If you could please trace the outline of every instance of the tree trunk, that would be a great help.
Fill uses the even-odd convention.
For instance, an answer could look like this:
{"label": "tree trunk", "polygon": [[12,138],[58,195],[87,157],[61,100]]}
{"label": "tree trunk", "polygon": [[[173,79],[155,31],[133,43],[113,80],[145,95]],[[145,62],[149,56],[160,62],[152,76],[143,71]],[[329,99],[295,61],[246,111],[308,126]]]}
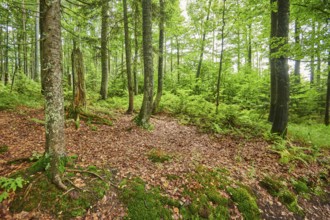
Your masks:
{"label": "tree trunk", "polygon": [[127,80],[128,82],[127,84],[129,96],[129,104],[127,112],[128,114],[132,114],[134,109],[133,103],[134,101],[134,95],[132,78],[131,69],[131,52],[130,37],[128,24],[127,5],[127,0],[123,0],[124,22],[125,42],[126,63]]}
{"label": "tree trunk", "polygon": [[180,68],[180,46],[178,36],[176,36],[177,50],[177,65],[178,79],[178,84],[180,81],[180,75],[181,77],[179,66]]}
{"label": "tree trunk", "polygon": [[270,61],[269,59],[270,65],[270,110],[268,120],[269,122],[273,122],[274,118],[276,102],[277,84],[277,78],[274,53],[275,54],[277,50],[276,42],[275,42],[277,30],[278,16],[277,9],[274,9],[274,4],[277,4],[277,0],[270,0],[271,12],[271,23],[270,44]]}
{"label": "tree trunk", "polygon": [[74,47],[71,56],[72,63],[72,67],[73,89],[73,116],[75,120],[75,121],[79,122],[79,113],[86,110],[86,92],[85,79],[84,68],[83,59],[83,55],[78,46],[78,48]]}
{"label": "tree trunk", "polygon": [[328,69],[327,86],[327,91],[326,100],[325,113],[325,117],[324,121],[326,126],[329,126],[329,117],[330,101],[330,51],[328,51]]}
{"label": "tree trunk", "polygon": [[137,120],[138,124],[144,127],[148,127],[151,114],[152,110],[153,98],[153,61],[152,38],[152,8],[151,10],[152,0],[142,0],[143,27],[143,47],[144,69],[144,93],[142,105]]}
{"label": "tree trunk", "polygon": [[[299,52],[298,57],[300,57],[300,26],[298,20],[295,20],[295,43],[298,48],[299,46]],[[296,58],[295,62],[294,73],[295,77],[295,81],[296,83],[300,83],[300,77],[301,79],[300,72],[300,58]]]}
{"label": "tree trunk", "polygon": [[25,4],[24,0],[22,2],[22,19],[23,37],[23,70],[25,75],[28,76],[29,76],[28,67],[27,47],[27,39],[26,22],[26,15]]}
{"label": "tree trunk", "polygon": [[7,85],[9,81],[9,10],[8,13],[6,23],[6,42],[5,59],[5,64],[4,81],[4,85]]}
{"label": "tree trunk", "polygon": [[108,15],[109,7],[108,2],[107,0],[103,0],[102,3],[102,15],[101,34],[101,59],[102,73],[101,88],[100,92],[101,98],[105,100],[107,98],[108,88],[108,63],[107,65],[108,57],[107,43],[108,25],[109,27],[108,20]]}
{"label": "tree trunk", "polygon": [[41,68],[44,79],[45,91],[44,90],[45,100],[46,134],[46,154],[49,155],[50,161],[50,177],[53,183],[61,189],[66,190],[67,188],[62,182],[62,174],[60,168],[62,165],[62,161],[66,156],[65,148],[64,125],[64,103],[62,85],[62,69],[61,64],[62,60],[61,43],[61,17],[60,0],[46,1],[48,0],[40,0],[40,12],[42,17],[41,30],[42,39],[41,44],[42,51]]}
{"label": "tree trunk", "polygon": [[221,36],[221,50],[219,66],[218,76],[217,83],[217,89],[216,106],[216,113],[218,113],[218,109],[220,97],[220,87],[222,71],[223,61],[224,43],[224,37],[225,21],[226,0],[223,0],[223,4],[222,19]]}
{"label": "tree trunk", "polygon": [[207,23],[209,20],[210,11],[212,0],[209,0],[207,15],[205,23],[204,28],[202,39],[202,43],[201,48],[199,61],[197,70],[196,75],[196,79],[200,78],[201,74],[201,69],[203,58],[205,43],[206,33],[206,29]]}
{"label": "tree trunk", "polygon": [[37,7],[35,21],[35,52],[34,57],[35,55],[34,70],[34,75],[33,77],[34,81],[38,81],[39,79],[40,68],[39,67],[39,15],[39,0],[37,0]]}
{"label": "tree trunk", "polygon": [[252,30],[252,26],[250,23],[248,26],[248,63],[249,71],[251,71],[252,67],[252,42],[250,41],[252,41],[251,37],[252,38],[251,34]]}
{"label": "tree trunk", "polygon": [[137,20],[139,13],[139,6],[138,2],[134,2],[135,6],[135,10],[134,35],[134,51],[135,49],[134,60],[133,72],[134,78],[134,94],[137,95],[138,95],[138,81],[137,74],[138,56],[138,18]]}
{"label": "tree trunk", "polygon": [[[281,54],[280,57],[275,59],[275,66],[278,72],[277,79],[277,94],[274,119],[272,126],[272,133],[276,133],[284,137],[286,136],[288,119],[288,114],[289,106],[288,108],[289,98],[289,86],[288,63],[287,54]],[[286,46],[288,41],[289,23],[289,14],[290,2],[287,0],[278,0],[278,20],[277,37],[281,39],[281,43],[280,47]]]}
{"label": "tree trunk", "polygon": [[311,87],[314,83],[315,71],[315,42],[314,44],[315,40],[315,21],[313,21],[312,28],[312,35],[311,39],[312,43],[311,50],[311,55],[310,72],[310,81]]}
{"label": "tree trunk", "polygon": [[164,0],[159,0],[160,8],[160,12],[159,31],[159,48],[158,55],[159,53],[158,62],[158,84],[157,93],[153,106],[153,113],[156,113],[158,110],[159,105],[163,91],[163,64],[164,36],[164,31],[165,13]]}

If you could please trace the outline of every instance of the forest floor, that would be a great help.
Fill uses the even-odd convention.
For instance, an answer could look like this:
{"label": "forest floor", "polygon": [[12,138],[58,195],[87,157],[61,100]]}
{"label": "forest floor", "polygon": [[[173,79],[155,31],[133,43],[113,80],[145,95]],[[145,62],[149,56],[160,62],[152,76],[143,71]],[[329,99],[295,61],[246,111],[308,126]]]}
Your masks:
{"label": "forest floor", "polygon": [[[210,168],[224,168],[229,171],[229,175],[234,179],[250,187],[256,195],[259,208],[263,219],[304,219],[304,218],[291,212],[275,198],[268,194],[266,190],[260,186],[259,181],[263,179],[265,175],[278,176],[286,179],[303,177],[316,178],[323,167],[317,162],[306,165],[298,162],[294,168],[279,163],[279,155],[269,150],[269,143],[260,138],[247,139],[228,135],[205,134],[193,126],[181,125],[176,119],[163,114],[152,117],[151,122],[154,127],[149,131],[136,126],[133,120],[133,116],[117,113],[113,119],[113,126],[99,125],[90,125],[82,121],[77,131],[73,123],[66,123],[66,147],[69,155],[78,155],[77,163],[83,167],[94,165],[98,167],[111,168],[114,174],[114,178],[116,183],[125,178],[139,177],[145,181],[148,187],[158,186],[169,196],[178,200],[182,199],[183,188],[190,184],[185,177],[199,166]],[[9,176],[15,172],[30,165],[30,163],[8,164],[8,161],[31,157],[35,152],[44,153],[45,138],[44,125],[39,122],[44,120],[43,110],[21,107],[14,110],[0,111],[0,145],[10,146],[8,152],[0,154],[0,176]],[[111,188],[103,199],[81,219],[122,219],[126,214],[127,210],[118,197],[116,190]],[[326,219],[330,219],[330,206],[329,199],[323,200],[313,195],[308,199],[299,196],[299,204],[305,212],[305,219]],[[44,219],[51,216],[41,210],[11,214],[9,212],[8,204],[4,201],[0,206],[0,218],[15,219]],[[163,163],[154,163],[148,157],[149,152],[154,149],[167,153],[172,159]],[[236,206],[232,205],[230,212],[230,219],[243,219]],[[167,178],[175,175],[181,178]]]}

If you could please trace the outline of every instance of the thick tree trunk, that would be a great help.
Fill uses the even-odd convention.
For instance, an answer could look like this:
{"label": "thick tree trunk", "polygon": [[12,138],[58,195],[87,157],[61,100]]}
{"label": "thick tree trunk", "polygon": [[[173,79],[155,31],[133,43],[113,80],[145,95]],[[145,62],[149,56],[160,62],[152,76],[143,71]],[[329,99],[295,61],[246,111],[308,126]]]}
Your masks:
{"label": "thick tree trunk", "polygon": [[108,57],[107,43],[108,25],[109,27],[108,20],[108,14],[109,8],[108,1],[106,0],[102,0],[102,15],[101,34],[101,59],[102,73],[101,88],[100,92],[101,98],[105,100],[107,98],[108,88],[108,63],[107,65]]}
{"label": "thick tree trunk", "polygon": [[202,41],[200,55],[198,66],[196,74],[196,79],[200,78],[201,74],[201,70],[203,58],[205,43],[207,29],[206,31],[207,25],[207,23],[209,20],[210,11],[212,0],[209,0],[207,15],[206,20],[204,24],[204,29],[202,37]]}
{"label": "thick tree trunk", "polygon": [[49,171],[52,182],[60,188],[65,190],[67,188],[62,182],[62,174],[60,168],[62,165],[62,159],[66,156],[64,130],[64,103],[62,87],[62,69],[61,64],[62,60],[61,43],[61,17],[60,0],[46,1],[48,0],[40,0],[40,12],[42,17],[41,30],[42,39],[41,44],[42,51],[41,68],[44,79],[45,91],[44,90],[45,100],[46,134],[46,147],[45,145],[46,152],[50,159],[50,167]]}
{"label": "thick tree trunk", "polygon": [[153,61],[152,38],[152,8],[151,10],[152,0],[142,0],[143,28],[143,47],[144,69],[144,93],[142,105],[137,119],[137,123],[142,126],[147,127],[149,124],[149,120],[152,112],[153,96]]}
{"label": "thick tree trunk", "polygon": [[[277,70],[277,94],[275,111],[274,120],[272,126],[272,133],[276,133],[284,137],[286,136],[288,119],[288,114],[289,106],[288,108],[289,98],[289,86],[288,63],[287,54],[282,54],[280,57],[275,59],[275,67]],[[281,39],[282,45],[278,45],[281,47],[285,46],[288,42],[289,22],[289,14],[290,2],[287,0],[278,0],[278,20],[277,37]]]}
{"label": "thick tree trunk", "polygon": [[275,42],[277,30],[277,22],[278,18],[277,9],[273,8],[275,6],[273,5],[277,3],[277,0],[270,0],[271,12],[271,23],[270,44],[270,58],[269,63],[270,61],[270,110],[268,120],[269,122],[273,122],[274,118],[276,102],[277,84],[277,77],[274,54],[275,54],[277,50],[277,46],[275,46],[276,42]]}
{"label": "thick tree trunk", "polygon": [[[295,62],[294,73],[295,77],[295,81],[296,83],[300,83],[300,77],[301,79],[300,72],[300,59],[301,58],[296,58]],[[296,46],[300,48],[300,26],[298,20],[295,20],[295,42]],[[300,56],[300,50],[298,50],[299,52],[298,57]]]}
{"label": "thick tree trunk", "polygon": [[155,98],[153,106],[153,113],[156,113],[158,110],[159,105],[163,91],[163,67],[164,39],[164,31],[165,13],[164,0],[159,0],[160,8],[160,12],[159,31],[159,48],[158,55],[159,53],[158,62],[158,85],[156,98]]}
{"label": "thick tree trunk", "polygon": [[123,0],[124,22],[125,42],[126,63],[127,80],[128,82],[127,84],[129,96],[129,104],[127,112],[128,114],[132,114],[134,109],[134,95],[132,78],[131,69],[131,50],[130,37],[128,24],[127,5],[127,0]]}
{"label": "thick tree trunk", "polygon": [[324,121],[326,126],[329,126],[329,117],[330,101],[330,51],[328,51],[328,69],[327,86],[327,93],[326,100],[325,113],[325,117]]}
{"label": "thick tree trunk", "polygon": [[79,48],[74,47],[71,55],[72,65],[73,87],[73,115],[75,120],[79,122],[79,113],[86,110],[86,92],[85,79],[84,68],[83,59],[83,55]]}

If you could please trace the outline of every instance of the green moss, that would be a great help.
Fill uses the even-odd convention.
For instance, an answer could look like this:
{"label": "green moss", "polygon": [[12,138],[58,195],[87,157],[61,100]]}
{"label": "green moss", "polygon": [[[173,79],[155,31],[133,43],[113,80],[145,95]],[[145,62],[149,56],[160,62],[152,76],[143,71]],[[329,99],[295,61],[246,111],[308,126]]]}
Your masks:
{"label": "green moss", "polygon": [[[302,210],[299,206],[298,204],[296,195],[290,191],[286,185],[281,181],[278,180],[274,177],[265,177],[261,182],[260,180],[260,185],[267,190],[268,193],[274,197],[277,197],[281,203],[285,205],[288,209],[288,210],[298,214],[303,215],[304,214]],[[298,182],[295,181],[294,188],[298,190],[304,190],[308,189],[307,185],[300,181]]]}
{"label": "green moss", "polygon": [[140,178],[136,178],[132,180],[126,180],[120,184],[121,188],[121,198],[124,203],[128,208],[127,215],[127,219],[135,220],[146,219],[171,219],[171,214],[169,210],[165,208],[163,203],[164,201],[164,197],[162,197],[158,189],[154,188],[150,190],[146,190],[144,182]]}
{"label": "green moss", "polygon": [[285,189],[281,191],[278,196],[279,200],[292,212],[302,215],[304,214],[303,211],[299,205],[298,206],[297,198],[292,192],[287,189]]}
{"label": "green moss", "polygon": [[274,197],[277,197],[281,189],[285,187],[281,182],[276,180],[276,178],[267,176],[262,180],[261,180],[259,184],[265,189],[266,189],[268,193]]}
{"label": "green moss", "polygon": [[[78,216],[82,216],[91,205],[95,204],[98,200],[102,198],[105,193],[109,188],[109,184],[107,182],[100,180],[95,180],[95,175],[83,176],[77,176],[72,173],[65,173],[64,179],[64,183],[68,186],[69,190],[64,192],[51,183],[49,179],[45,173],[40,173],[36,175],[30,175],[29,178],[30,185],[22,189],[17,191],[16,195],[11,205],[10,210],[15,213],[23,211],[27,211],[30,212],[37,209],[40,209],[45,211],[59,219],[70,219]],[[109,174],[105,171],[100,171],[96,174],[107,178]],[[76,188],[71,185],[73,183],[81,189]]]}
{"label": "green moss", "polygon": [[292,183],[293,186],[295,191],[299,194],[310,193],[310,190],[306,183],[304,181],[298,180],[297,181],[293,180]]}
{"label": "green moss", "polygon": [[9,148],[7,145],[1,145],[0,148],[0,154],[7,152],[8,152]]}
{"label": "green moss", "polygon": [[252,219],[250,220],[260,219],[260,213],[256,200],[253,195],[251,195],[245,188],[237,187],[239,188],[229,187],[228,186],[227,191],[235,203],[236,203],[239,210],[244,218],[245,219]]}
{"label": "green moss", "polygon": [[159,163],[163,163],[170,160],[171,158],[172,160],[172,156],[171,156],[164,151],[160,149],[153,148],[153,149],[148,152],[148,159],[152,161],[152,162]]}

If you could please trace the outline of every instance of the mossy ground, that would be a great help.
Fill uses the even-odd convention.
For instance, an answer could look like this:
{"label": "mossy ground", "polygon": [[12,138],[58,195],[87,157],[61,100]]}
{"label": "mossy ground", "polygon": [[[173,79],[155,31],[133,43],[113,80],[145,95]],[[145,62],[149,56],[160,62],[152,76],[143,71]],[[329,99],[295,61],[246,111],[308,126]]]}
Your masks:
{"label": "mossy ground", "polygon": [[148,153],[148,159],[152,161],[152,162],[159,163],[163,163],[170,160],[171,158],[172,160],[172,156],[167,153],[164,151],[160,149],[155,148],[151,149]]}
{"label": "mossy ground", "polygon": [[[281,203],[285,205],[291,212],[301,215],[305,215],[302,209],[299,205],[297,196],[290,190],[284,182],[274,177],[271,177],[267,176],[262,180],[260,181],[260,185],[267,190],[268,193],[274,197],[277,197]],[[300,184],[299,189],[302,187]],[[298,185],[295,186],[298,187]]]}
{"label": "mossy ground", "polygon": [[1,145],[0,148],[0,154],[5,153],[8,151],[9,147],[6,145]]}
{"label": "mossy ground", "polygon": [[44,210],[58,219],[70,219],[74,217],[81,216],[93,205],[104,196],[104,195],[109,188],[108,182],[111,175],[108,171],[92,166],[86,169],[67,167],[63,177],[64,183],[68,186],[68,190],[65,192],[59,189],[53,184],[52,184],[47,176],[47,172],[41,172],[37,169],[43,161],[39,161],[24,172],[24,178],[30,182],[24,188],[17,190],[15,197],[11,204],[10,208],[11,212],[16,213],[24,211]]}
{"label": "mossy ground", "polygon": [[122,201],[127,207],[127,219],[172,219],[174,214],[183,219],[230,219],[230,210],[236,203],[244,219],[259,219],[259,212],[256,200],[247,186],[236,188],[230,186],[237,183],[228,177],[228,171],[221,169],[208,169],[202,166],[197,166],[196,171],[184,177],[189,180],[189,184],[185,186],[183,196],[188,202],[183,203],[181,200],[176,200],[164,195],[164,192],[159,188],[153,187],[147,190],[145,182],[138,178],[127,180],[123,180],[119,187]]}

